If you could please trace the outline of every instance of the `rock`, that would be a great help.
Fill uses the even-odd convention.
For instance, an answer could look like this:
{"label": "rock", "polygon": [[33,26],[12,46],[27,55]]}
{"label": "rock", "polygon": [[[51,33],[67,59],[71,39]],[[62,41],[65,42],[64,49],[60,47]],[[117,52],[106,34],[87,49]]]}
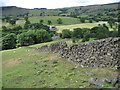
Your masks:
{"label": "rock", "polygon": [[90,83],[90,85],[101,86],[99,87],[104,87],[104,85],[100,83]]}
{"label": "rock", "polygon": [[89,72],[85,72],[86,75],[93,75],[93,74]]}
{"label": "rock", "polygon": [[120,90],[118,89],[113,87],[109,87],[108,86],[109,90]]}
{"label": "rock", "polygon": [[116,84],[119,83],[120,83],[120,74],[118,74],[118,76],[114,79],[113,84],[114,88]]}
{"label": "rock", "polygon": [[112,81],[106,78],[103,78],[99,79],[99,80],[104,83],[106,82],[107,83],[111,83]]}
{"label": "rock", "polygon": [[55,60],[51,63],[56,64],[58,63],[58,60]]}
{"label": "rock", "polygon": [[93,82],[97,80],[97,78],[91,78],[89,79],[88,80],[88,81],[92,81]]}
{"label": "rock", "polygon": [[86,88],[84,86],[80,86],[79,88]]}

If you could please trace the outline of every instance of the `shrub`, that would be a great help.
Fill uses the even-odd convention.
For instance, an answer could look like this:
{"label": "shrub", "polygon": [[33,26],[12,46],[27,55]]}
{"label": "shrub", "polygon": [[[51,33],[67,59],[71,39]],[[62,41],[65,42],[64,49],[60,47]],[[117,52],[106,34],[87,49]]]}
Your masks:
{"label": "shrub", "polygon": [[26,33],[22,33],[18,35],[17,38],[18,42],[17,42],[19,46],[25,46],[29,45],[34,44],[34,41],[32,37],[31,37]]}
{"label": "shrub", "polygon": [[75,37],[72,38],[72,43],[76,43],[80,40]]}
{"label": "shrub", "polygon": [[72,36],[78,38],[83,38],[83,33],[81,28],[75,28],[73,32]]}
{"label": "shrub", "polygon": [[3,37],[2,43],[2,47],[3,51],[5,49],[12,49],[16,47],[16,35],[13,33],[11,33]]}
{"label": "shrub", "polygon": [[63,23],[61,18],[58,18],[57,21],[58,24],[62,24]]}
{"label": "shrub", "polygon": [[62,38],[71,38],[72,36],[72,31],[69,30],[69,29],[66,29],[62,30]]}

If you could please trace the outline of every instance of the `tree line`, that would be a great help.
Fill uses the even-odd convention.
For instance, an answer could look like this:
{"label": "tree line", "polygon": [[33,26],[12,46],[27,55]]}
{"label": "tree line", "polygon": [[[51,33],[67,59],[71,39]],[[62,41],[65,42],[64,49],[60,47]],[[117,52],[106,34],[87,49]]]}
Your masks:
{"label": "tree line", "polygon": [[62,33],[61,37],[64,38],[72,38],[73,42],[77,42],[79,40],[77,39],[82,39],[82,42],[88,41],[91,39],[89,38],[94,38],[95,40],[102,39],[110,37],[119,37],[120,35],[120,24],[119,26],[118,30],[119,28],[119,30],[110,31],[108,27],[107,28],[106,24],[102,24],[104,25],[99,25],[90,29],[88,28],[76,28],[72,31],[71,31],[68,29],[64,29],[62,32]]}

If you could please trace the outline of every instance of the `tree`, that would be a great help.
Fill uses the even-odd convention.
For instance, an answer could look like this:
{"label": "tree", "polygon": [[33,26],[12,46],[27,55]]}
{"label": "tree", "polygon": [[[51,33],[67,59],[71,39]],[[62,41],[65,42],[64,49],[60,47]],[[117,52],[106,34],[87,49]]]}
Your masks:
{"label": "tree", "polygon": [[86,34],[85,36],[84,34],[84,37],[82,41],[83,42],[91,40],[90,39],[90,34]]}
{"label": "tree", "polygon": [[15,25],[16,24],[16,20],[14,19],[13,19],[8,22],[12,25]]}
{"label": "tree", "polygon": [[80,40],[78,38],[74,37],[72,39],[72,43],[76,43]]}
{"label": "tree", "polygon": [[24,18],[25,21],[28,21],[28,17],[26,15]]}
{"label": "tree", "polygon": [[96,38],[99,39],[103,39],[109,37],[109,30],[102,26],[97,29]]}
{"label": "tree", "polygon": [[17,36],[17,45],[20,46],[26,46],[31,45],[37,43],[35,44],[40,43],[50,41],[52,40],[50,35],[46,30],[40,29],[42,30],[29,30],[28,32],[22,33]]}
{"label": "tree", "polygon": [[57,21],[58,24],[62,24],[63,23],[61,18],[58,18]]}
{"label": "tree", "polygon": [[17,36],[17,45],[22,46],[26,46],[34,44],[34,41],[32,37],[30,37],[28,33],[22,33],[18,35]]}
{"label": "tree", "polygon": [[109,29],[106,24],[103,24],[103,28],[104,27],[107,29]]}
{"label": "tree", "polygon": [[81,17],[80,20],[81,23],[85,23],[85,18]]}
{"label": "tree", "polygon": [[9,17],[6,17],[4,18],[6,22],[9,22],[11,19],[10,15]]}
{"label": "tree", "polygon": [[27,20],[24,25],[24,29],[26,29],[30,28],[31,22]]}
{"label": "tree", "polygon": [[118,24],[118,37],[120,37],[120,24]]}
{"label": "tree", "polygon": [[47,42],[52,40],[51,36],[46,30],[40,29],[42,30],[37,30],[35,33],[37,41],[37,43]]}
{"label": "tree", "polygon": [[3,32],[8,30],[6,26],[2,26],[2,30]]}
{"label": "tree", "polygon": [[52,21],[50,20],[48,20],[48,25],[52,24]]}
{"label": "tree", "polygon": [[40,24],[43,24],[44,20],[40,20]]}
{"label": "tree", "polygon": [[3,37],[2,43],[3,41],[2,46],[3,51],[5,48],[5,50],[8,49],[12,49],[16,47],[16,35],[13,33],[11,33]]}
{"label": "tree", "polygon": [[75,28],[73,32],[73,35],[71,36],[78,38],[83,38],[83,33],[81,28]]}
{"label": "tree", "polygon": [[72,33],[69,29],[65,29],[63,30],[62,31],[62,38],[71,38],[72,37]]}
{"label": "tree", "polygon": [[113,20],[109,20],[108,23],[110,25],[111,29],[115,23]]}
{"label": "tree", "polygon": [[109,37],[117,37],[118,35],[118,31],[109,31]]}
{"label": "tree", "polygon": [[93,23],[93,21],[91,20],[88,21],[91,23]]}

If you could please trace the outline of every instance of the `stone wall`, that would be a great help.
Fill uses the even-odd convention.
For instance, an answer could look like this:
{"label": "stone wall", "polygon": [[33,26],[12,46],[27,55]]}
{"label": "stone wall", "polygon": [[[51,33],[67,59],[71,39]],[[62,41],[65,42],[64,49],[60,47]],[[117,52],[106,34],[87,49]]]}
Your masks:
{"label": "stone wall", "polygon": [[118,38],[109,38],[98,40],[93,41],[89,42],[83,42],[78,44],[74,44],[70,46],[67,45],[66,42],[59,42],[51,44],[48,48],[51,52],[58,53],[62,56],[61,57],[67,58],[69,60],[77,63],[82,66],[89,67],[102,67],[117,68],[117,69],[120,68],[120,37]]}

